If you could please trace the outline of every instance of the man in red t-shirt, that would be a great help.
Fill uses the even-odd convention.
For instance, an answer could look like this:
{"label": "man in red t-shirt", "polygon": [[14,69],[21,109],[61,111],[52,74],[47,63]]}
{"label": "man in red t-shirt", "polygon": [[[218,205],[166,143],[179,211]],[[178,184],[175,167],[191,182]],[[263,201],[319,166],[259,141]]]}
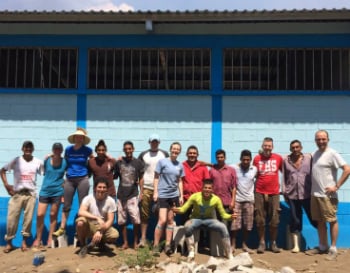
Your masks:
{"label": "man in red t-shirt", "polygon": [[272,252],[279,253],[280,251],[276,243],[279,220],[280,201],[279,192],[279,173],[282,169],[282,164],[283,160],[281,156],[272,152],[273,148],[273,139],[269,137],[265,137],[262,146],[262,151],[254,158],[253,165],[257,167],[256,189],[255,196],[255,202],[256,214],[255,219],[258,231],[259,241],[259,246],[257,250],[258,254],[264,253],[265,249],[265,229],[266,217],[268,218],[270,231],[270,248]]}
{"label": "man in red t-shirt", "polygon": [[[182,163],[184,168],[185,177],[183,177],[183,188],[184,202],[186,202],[193,193],[201,192],[203,184],[202,181],[210,178],[209,171],[204,163],[198,161],[199,152],[197,146],[192,145],[187,148],[186,157],[187,155],[187,160]],[[189,218],[191,211],[192,210],[188,210],[188,212],[184,214],[180,215],[180,219],[179,224],[184,224]]]}

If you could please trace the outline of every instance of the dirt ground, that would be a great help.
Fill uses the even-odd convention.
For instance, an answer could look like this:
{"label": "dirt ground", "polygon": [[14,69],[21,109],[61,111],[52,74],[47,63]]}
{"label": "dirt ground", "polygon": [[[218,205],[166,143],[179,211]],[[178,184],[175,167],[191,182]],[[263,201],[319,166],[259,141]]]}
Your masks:
{"label": "dirt ground", "polygon": [[[130,257],[138,255],[136,251],[132,249],[122,250],[112,245],[111,250],[103,253],[95,252],[87,254],[85,258],[81,258],[78,254],[79,249],[72,246],[63,248],[46,249],[45,254],[45,261],[42,265],[35,267],[32,263],[35,251],[31,249],[25,252],[17,249],[7,254],[0,252],[0,273],[28,272],[57,273],[107,273],[118,272],[118,268]],[[349,272],[350,268],[350,249],[339,249],[339,254],[336,261],[327,261],[324,255],[309,256],[302,253],[293,254],[289,251],[285,250],[278,254],[267,251],[263,254],[251,254],[255,266],[276,271],[280,270],[282,266],[289,266],[298,272],[304,272],[309,273],[314,272],[323,273],[330,273],[334,272],[341,273]],[[209,256],[204,254],[197,254],[195,260],[199,265],[207,262]],[[178,253],[171,257],[172,261],[177,262],[181,259],[186,259]],[[162,253],[157,261],[163,261],[168,258]],[[146,271],[151,272],[161,272],[161,270],[154,269]],[[235,252],[240,254],[240,249]]]}

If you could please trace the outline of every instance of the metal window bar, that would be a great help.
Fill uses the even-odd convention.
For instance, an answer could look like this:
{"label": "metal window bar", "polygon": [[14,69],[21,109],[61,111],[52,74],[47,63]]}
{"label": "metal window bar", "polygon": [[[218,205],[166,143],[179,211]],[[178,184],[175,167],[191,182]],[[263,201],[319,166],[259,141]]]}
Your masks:
{"label": "metal window bar", "polygon": [[267,52],[267,90],[270,90],[270,49],[268,49]]}
{"label": "metal window bar", "polygon": [[313,90],[315,90],[315,51],[316,50],[312,49],[312,82]]}
{"label": "metal window bar", "polygon": [[157,80],[156,85],[158,90],[161,87],[159,87],[160,85],[160,51],[161,50],[157,49]]}
{"label": "metal window bar", "polygon": [[324,58],[323,53],[324,55],[324,51],[322,48],[321,50],[321,90],[324,90]]}
{"label": "metal window bar", "polygon": [[241,48],[239,51],[240,68],[240,88],[242,91],[243,87],[243,51]]}
{"label": "metal window bar", "polygon": [[280,89],[279,88],[280,80],[280,59],[279,61],[280,54],[280,50],[276,50],[276,69],[277,67],[276,72],[276,90]]}
{"label": "metal window bar", "polygon": [[306,90],[306,51],[304,48],[303,53],[303,89]]}
{"label": "metal window bar", "polygon": [[58,71],[58,88],[60,88],[61,84],[61,67],[62,55],[62,51],[63,50],[59,49],[59,59],[58,66],[59,64]]}
{"label": "metal window bar", "polygon": [[200,85],[200,89],[204,89],[204,52],[202,49],[200,52],[200,59],[201,57],[200,64],[200,81],[201,81]]}
{"label": "metal window bar", "polygon": [[184,50],[182,51],[183,57],[183,87],[185,90],[186,86],[186,50]]}
{"label": "metal window bar", "polygon": [[147,89],[150,89],[151,87],[151,50],[148,50],[147,54],[148,53],[147,59],[148,57],[148,62],[147,66],[148,68],[148,72],[147,79],[148,77]]}
{"label": "metal window bar", "polygon": [[18,76],[18,58],[19,60],[18,53],[19,49],[17,47],[16,51],[15,66],[15,86],[13,87],[17,88],[18,84],[17,86]]}
{"label": "metal window bar", "polygon": [[103,66],[104,65],[103,69],[104,73],[103,78],[104,82],[103,85],[106,90],[107,86],[107,49],[105,49],[103,50],[104,56],[104,62]]}
{"label": "metal window bar", "polygon": [[52,49],[47,50],[49,51],[49,81],[48,85],[49,83],[49,88],[53,87],[52,86]]}
{"label": "metal window bar", "polygon": [[23,87],[26,88],[26,82],[27,66],[27,49],[24,49],[24,64],[23,79]]}
{"label": "metal window bar", "polygon": [[196,89],[195,88],[195,83],[194,85],[195,79],[194,79],[195,63],[194,61],[195,57],[195,53],[193,48],[192,51],[192,90]]}
{"label": "metal window bar", "polygon": [[125,85],[124,76],[125,78],[125,51],[123,48],[121,52],[122,60],[121,66],[122,70],[121,73],[122,71],[121,79],[122,83],[121,84],[121,88],[124,89]]}
{"label": "metal window bar", "polygon": [[115,89],[115,77],[116,79],[115,70],[115,61],[116,55],[115,57],[116,50],[114,50],[116,49],[112,50],[113,61],[112,66],[112,88]]}
{"label": "metal window bar", "polygon": [[350,90],[350,49],[348,49],[348,66],[347,64],[348,68],[348,87]]}
{"label": "metal window bar", "polygon": [[233,91],[234,87],[234,50],[231,50],[231,88]]}
{"label": "metal window bar", "polygon": [[35,56],[36,50],[32,50],[32,73],[31,88],[35,87],[34,86],[35,72]]}
{"label": "metal window bar", "polygon": [[330,49],[330,86],[331,84],[330,89],[333,90],[333,49]]}
{"label": "metal window bar", "polygon": [[339,52],[339,89],[342,90],[343,90],[342,78],[343,74],[342,63],[342,49],[340,49]]}
{"label": "metal window bar", "polygon": [[100,50],[96,49],[95,66],[95,89],[99,88],[98,87],[98,79],[99,63],[99,51]]}
{"label": "metal window bar", "polygon": [[10,70],[9,72],[10,58],[10,49],[7,49],[6,68],[6,87],[9,87],[9,76]]}
{"label": "metal window bar", "polygon": [[176,75],[177,69],[177,52],[179,51],[175,50],[174,51],[174,88],[176,91],[177,87],[177,79]]}
{"label": "metal window bar", "polygon": [[249,89],[252,89],[252,51],[250,48],[248,52],[249,56]]}
{"label": "metal window bar", "polygon": [[139,89],[143,88],[142,87],[142,52],[144,51],[140,50],[139,51]]}
{"label": "metal window bar", "polygon": [[258,50],[258,89],[261,90],[261,72],[262,74],[261,70],[262,72],[261,65],[261,50]]}

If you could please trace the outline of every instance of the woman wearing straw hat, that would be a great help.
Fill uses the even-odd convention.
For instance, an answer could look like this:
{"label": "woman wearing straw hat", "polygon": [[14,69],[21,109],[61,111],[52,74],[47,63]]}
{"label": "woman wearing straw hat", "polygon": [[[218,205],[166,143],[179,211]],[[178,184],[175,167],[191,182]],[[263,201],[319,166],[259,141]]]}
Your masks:
{"label": "woman wearing straw hat", "polygon": [[65,228],[69,213],[72,203],[75,192],[78,191],[79,205],[84,197],[88,195],[90,186],[89,182],[88,171],[88,159],[93,157],[93,152],[91,148],[85,145],[90,144],[90,139],[87,135],[87,131],[82,128],[78,128],[73,134],[71,134],[68,138],[69,143],[74,144],[69,146],[65,150],[65,158],[67,162],[66,180],[64,184],[64,204],[61,223],[60,228],[52,234],[57,237],[63,235],[65,232]]}

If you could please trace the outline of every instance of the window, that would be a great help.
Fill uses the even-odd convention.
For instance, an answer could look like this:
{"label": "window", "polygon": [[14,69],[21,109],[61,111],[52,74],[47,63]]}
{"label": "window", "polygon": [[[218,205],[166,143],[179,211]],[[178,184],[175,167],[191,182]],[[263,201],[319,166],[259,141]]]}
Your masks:
{"label": "window", "polygon": [[5,88],[58,88],[62,89],[77,88],[77,49],[47,48],[0,48],[0,87]]}
{"label": "window", "polygon": [[210,49],[89,49],[89,69],[88,73],[89,77],[88,84],[89,89],[148,89],[162,90],[206,90],[210,89]]}
{"label": "window", "polygon": [[224,49],[224,89],[227,90],[350,90],[350,49],[339,48],[323,49],[297,49]]}

